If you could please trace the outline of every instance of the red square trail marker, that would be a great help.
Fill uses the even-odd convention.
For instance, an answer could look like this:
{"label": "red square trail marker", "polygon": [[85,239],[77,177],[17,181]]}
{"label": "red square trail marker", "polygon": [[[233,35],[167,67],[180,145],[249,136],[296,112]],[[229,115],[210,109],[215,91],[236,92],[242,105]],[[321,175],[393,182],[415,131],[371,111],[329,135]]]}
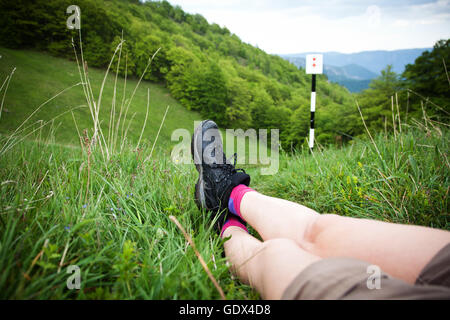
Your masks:
{"label": "red square trail marker", "polygon": [[322,74],[323,72],[323,55],[321,54],[309,54],[307,55],[306,56],[306,74]]}
{"label": "red square trail marker", "polygon": [[312,151],[314,144],[314,118],[315,114],[316,96],[316,74],[323,74],[323,54],[307,54],[306,57],[306,74],[312,74],[312,79],[311,102],[311,114],[310,127],[309,146]]}

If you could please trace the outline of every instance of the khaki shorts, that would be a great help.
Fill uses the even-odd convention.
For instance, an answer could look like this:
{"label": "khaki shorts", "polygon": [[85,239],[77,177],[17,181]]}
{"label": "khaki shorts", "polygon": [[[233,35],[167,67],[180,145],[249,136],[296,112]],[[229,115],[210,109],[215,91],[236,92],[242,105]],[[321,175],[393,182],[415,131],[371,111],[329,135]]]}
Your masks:
{"label": "khaki shorts", "polygon": [[420,273],[414,285],[406,283],[402,280],[394,278],[382,272],[377,273],[376,266],[372,266],[368,263],[359,260],[344,258],[329,258],[321,260],[312,264],[302,271],[291,283],[283,294],[282,299],[291,300],[304,299],[308,300],[317,299],[347,300],[352,299],[450,299],[450,242],[435,255]]}

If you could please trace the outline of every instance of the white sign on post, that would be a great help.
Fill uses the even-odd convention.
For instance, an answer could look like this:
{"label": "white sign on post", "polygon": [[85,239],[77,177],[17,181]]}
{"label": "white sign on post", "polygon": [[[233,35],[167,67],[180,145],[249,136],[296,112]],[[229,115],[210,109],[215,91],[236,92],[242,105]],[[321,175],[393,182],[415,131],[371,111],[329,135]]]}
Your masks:
{"label": "white sign on post", "polygon": [[322,74],[323,72],[323,55],[321,54],[309,54],[307,55],[306,56],[306,74]]}

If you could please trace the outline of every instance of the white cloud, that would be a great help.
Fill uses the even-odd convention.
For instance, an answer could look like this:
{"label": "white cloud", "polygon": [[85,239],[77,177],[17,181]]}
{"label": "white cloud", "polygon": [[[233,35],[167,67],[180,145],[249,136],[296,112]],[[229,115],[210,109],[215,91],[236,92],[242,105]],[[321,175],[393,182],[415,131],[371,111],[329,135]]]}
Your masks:
{"label": "white cloud", "polygon": [[204,0],[168,0],[173,4],[180,4],[182,8],[191,13],[201,13],[210,23],[214,22],[226,27],[244,41],[257,46],[270,53],[290,53],[310,51],[329,51],[352,52],[367,50],[389,50],[405,48],[431,47],[437,40],[450,37],[450,0],[442,0],[424,3],[420,0],[414,0],[417,4],[410,4],[404,1],[378,1],[375,6],[373,1],[341,0],[318,1],[308,0],[302,2],[287,0],[280,1],[258,0],[241,1],[237,0],[220,1]]}
{"label": "white cloud", "polygon": [[393,26],[396,27],[408,27],[410,25],[409,21],[402,19],[398,19],[400,20],[395,20]]}

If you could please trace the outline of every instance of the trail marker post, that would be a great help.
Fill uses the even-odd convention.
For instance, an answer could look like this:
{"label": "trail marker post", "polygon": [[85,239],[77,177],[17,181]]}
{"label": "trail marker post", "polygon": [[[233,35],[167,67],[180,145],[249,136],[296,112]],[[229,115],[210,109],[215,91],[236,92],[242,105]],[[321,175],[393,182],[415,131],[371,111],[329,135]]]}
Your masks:
{"label": "trail marker post", "polygon": [[312,150],[314,146],[314,119],[315,115],[316,95],[316,74],[323,74],[323,54],[307,54],[306,57],[306,74],[312,74],[311,100],[311,114],[310,127],[309,146]]}

